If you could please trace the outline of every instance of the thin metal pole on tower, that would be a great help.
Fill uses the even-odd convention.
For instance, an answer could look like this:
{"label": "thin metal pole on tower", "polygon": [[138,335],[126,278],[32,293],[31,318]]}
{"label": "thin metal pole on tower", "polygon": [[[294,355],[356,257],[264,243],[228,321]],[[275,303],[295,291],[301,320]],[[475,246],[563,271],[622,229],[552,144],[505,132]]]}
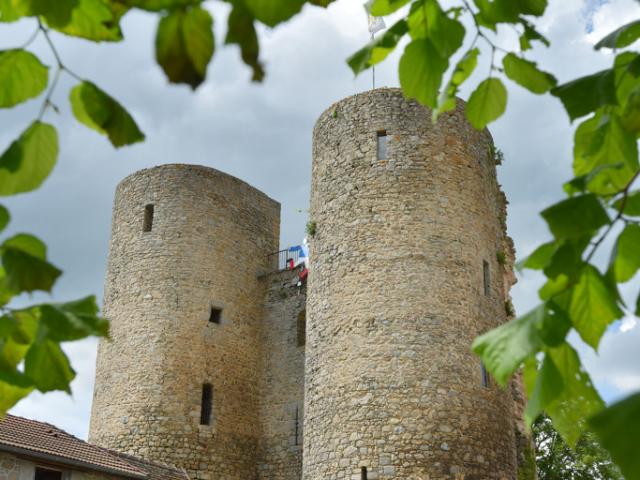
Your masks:
{"label": "thin metal pole on tower", "polygon": [[[372,89],[375,89],[375,66],[376,65],[372,66]],[[375,33],[371,32],[371,39],[373,42],[374,38],[374,34]]]}

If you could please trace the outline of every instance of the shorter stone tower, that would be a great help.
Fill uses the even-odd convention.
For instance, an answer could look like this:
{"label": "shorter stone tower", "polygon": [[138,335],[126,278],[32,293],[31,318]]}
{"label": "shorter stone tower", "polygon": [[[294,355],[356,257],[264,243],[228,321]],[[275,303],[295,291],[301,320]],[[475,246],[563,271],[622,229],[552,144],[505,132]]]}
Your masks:
{"label": "shorter stone tower", "polygon": [[111,341],[100,342],[89,441],[109,448],[185,468],[195,479],[255,479],[260,434],[260,403],[261,327],[264,316],[266,283],[258,277],[267,271],[268,254],[278,250],[279,224],[279,204],[240,180],[209,168],[184,165],[165,165],[132,174],[119,184],[116,193],[103,314],[111,320]]}

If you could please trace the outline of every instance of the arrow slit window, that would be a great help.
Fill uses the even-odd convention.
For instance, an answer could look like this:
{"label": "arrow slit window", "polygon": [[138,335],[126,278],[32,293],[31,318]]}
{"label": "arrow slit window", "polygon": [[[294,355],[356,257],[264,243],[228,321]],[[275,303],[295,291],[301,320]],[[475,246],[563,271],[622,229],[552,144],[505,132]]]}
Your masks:
{"label": "arrow slit window", "polygon": [[383,160],[387,158],[387,139],[388,139],[386,130],[382,130],[377,132],[377,160]]}

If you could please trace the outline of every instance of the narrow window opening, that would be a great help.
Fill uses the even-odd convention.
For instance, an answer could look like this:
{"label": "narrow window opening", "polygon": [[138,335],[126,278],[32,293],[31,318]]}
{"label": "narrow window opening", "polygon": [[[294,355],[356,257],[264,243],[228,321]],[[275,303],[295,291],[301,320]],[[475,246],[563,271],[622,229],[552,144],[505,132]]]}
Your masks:
{"label": "narrow window opening", "polygon": [[377,160],[383,160],[387,158],[387,134],[385,130],[377,131]]}
{"label": "narrow window opening", "polygon": [[202,385],[201,415],[200,422],[201,425],[210,425],[211,423],[212,406],[213,396],[213,388],[211,384],[206,383]]}
{"label": "narrow window opening", "polygon": [[54,470],[38,467],[36,467],[35,472],[34,480],[62,480],[62,472]]}
{"label": "narrow window opening", "polygon": [[299,407],[297,406],[296,405],[295,410],[294,429],[295,441],[295,445],[298,446],[300,445],[300,420]]}
{"label": "narrow window opening", "polygon": [[486,388],[489,388],[490,378],[487,370],[483,363],[481,363],[481,368],[482,386]]}
{"label": "narrow window opening", "polygon": [[366,480],[368,479],[367,472],[367,467],[361,467],[361,480]]}
{"label": "narrow window opening", "polygon": [[297,322],[297,346],[304,346],[306,343],[306,310],[302,310],[298,315]]}
{"label": "narrow window opening", "polygon": [[219,324],[221,323],[221,316],[222,310],[218,308],[214,307],[211,307],[209,321],[210,323]]}
{"label": "narrow window opening", "polygon": [[154,213],[154,205],[152,204],[147,204],[145,207],[144,212],[143,232],[149,232],[152,230]]}
{"label": "narrow window opening", "polygon": [[490,296],[491,291],[490,284],[490,274],[489,263],[485,260],[483,260],[483,269],[484,291],[484,295],[486,296]]}

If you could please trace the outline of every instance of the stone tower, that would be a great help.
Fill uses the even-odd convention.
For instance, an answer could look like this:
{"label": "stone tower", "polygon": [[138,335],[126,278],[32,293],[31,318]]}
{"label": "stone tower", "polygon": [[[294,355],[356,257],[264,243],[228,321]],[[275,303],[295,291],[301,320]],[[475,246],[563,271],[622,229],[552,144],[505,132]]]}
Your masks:
{"label": "stone tower", "polygon": [[462,102],[433,125],[429,109],[406,99],[398,89],[379,89],[340,100],[321,115],[313,132],[313,161],[310,217],[317,230],[311,244],[311,265],[308,289],[303,479],[515,479],[517,466],[513,397],[488,379],[478,358],[469,350],[474,337],[506,321],[503,257],[510,245],[504,230],[504,200],[497,183],[492,141],[488,131],[476,132],[465,119]]}
{"label": "stone tower", "polygon": [[89,439],[98,445],[184,468],[194,480],[514,480],[528,442],[520,422],[524,398],[516,381],[509,392],[492,383],[469,347],[477,335],[505,321],[514,250],[505,232],[506,202],[497,182],[493,145],[488,131],[476,132],[465,120],[462,104],[433,124],[430,110],[404,98],[398,89],[378,89],[341,100],[322,114],[314,130],[310,221],[315,226],[307,284],[305,268],[283,269],[289,250],[278,251],[280,205],[246,183],[210,168],[185,165],[166,165],[136,172],[117,187],[103,312],[111,321],[111,341],[100,342]]}
{"label": "stone tower", "polygon": [[258,277],[266,271],[268,254],[278,250],[280,205],[244,182],[210,168],[184,165],[166,165],[134,173],[119,184],[116,193],[103,314],[111,320],[111,340],[100,343],[89,440],[99,445],[185,468],[196,479],[254,479],[259,441],[261,326],[264,315],[265,282]]}

